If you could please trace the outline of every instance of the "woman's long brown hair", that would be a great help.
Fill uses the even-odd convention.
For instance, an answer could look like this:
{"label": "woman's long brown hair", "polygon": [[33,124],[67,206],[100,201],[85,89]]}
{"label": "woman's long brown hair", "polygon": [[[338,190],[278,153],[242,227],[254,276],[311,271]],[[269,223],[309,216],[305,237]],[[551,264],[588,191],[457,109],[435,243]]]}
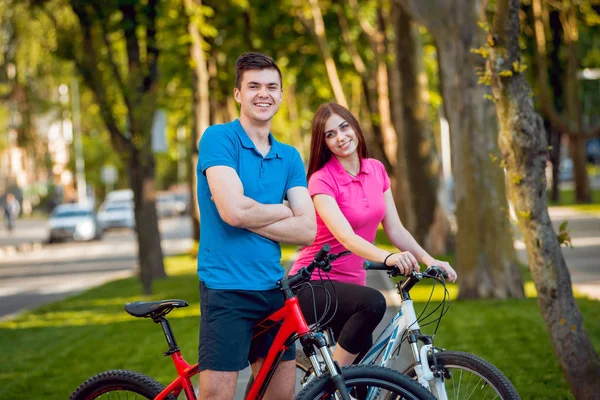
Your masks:
{"label": "woman's long brown hair", "polygon": [[325,126],[328,119],[334,114],[338,115],[348,122],[354,131],[357,137],[357,149],[360,161],[361,160],[369,157],[367,148],[362,131],[358,122],[351,112],[344,107],[336,103],[331,102],[322,104],[317,110],[312,121],[311,147],[310,152],[307,176],[307,181],[317,171],[323,167],[331,157],[332,153],[325,142]]}

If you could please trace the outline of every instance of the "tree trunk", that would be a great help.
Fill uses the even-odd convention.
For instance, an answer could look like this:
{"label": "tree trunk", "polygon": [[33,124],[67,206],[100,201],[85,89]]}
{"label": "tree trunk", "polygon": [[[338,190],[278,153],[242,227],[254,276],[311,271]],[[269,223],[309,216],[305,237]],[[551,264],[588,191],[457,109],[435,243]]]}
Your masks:
{"label": "tree trunk", "polygon": [[197,192],[197,165],[199,153],[199,138],[202,133],[199,128],[198,113],[199,108],[197,92],[198,94],[198,77],[195,73],[192,78],[192,87],[194,94],[192,101],[192,125],[190,139],[190,143],[191,149],[188,166],[188,175],[190,178],[188,181],[188,185],[190,193],[190,216],[192,224],[192,228],[193,240],[199,244],[200,238],[200,216]]}
{"label": "tree trunk", "polygon": [[398,157],[400,161],[400,148],[404,147],[406,170],[397,172],[407,175],[410,188],[410,192],[406,199],[411,202],[411,209],[414,213],[414,219],[409,229],[419,244],[425,244],[433,221],[437,203],[437,174],[438,170],[435,164],[435,147],[431,133],[428,126],[427,115],[427,106],[422,94],[425,89],[421,84],[420,76],[423,72],[421,66],[421,46],[418,27],[413,24],[409,15],[397,5],[393,3],[392,12],[395,41],[394,52],[396,56],[394,67],[399,73],[401,92],[398,99],[394,98],[394,107],[401,116],[398,121],[403,125],[397,128],[399,139],[404,142],[398,145]]}
{"label": "tree trunk", "polygon": [[545,128],[548,133],[550,152],[550,159],[552,166],[552,175],[551,200],[555,203],[559,203],[560,199],[560,192],[559,188],[560,176],[560,163],[561,141],[562,136],[549,122],[545,124]]}
{"label": "tree trunk", "polygon": [[498,163],[497,129],[493,103],[483,98],[490,90],[478,84],[477,69],[483,69],[480,57],[470,51],[484,44],[484,33],[478,25],[479,17],[475,12],[482,6],[478,0],[458,0],[450,2],[442,0],[421,1],[417,0],[403,0],[401,4],[408,6],[407,10],[424,23],[435,39],[439,55],[440,77],[445,114],[449,120],[455,188],[456,212],[458,229],[456,240],[456,264],[459,274],[459,298],[497,298],[524,297],[523,284],[515,253],[508,215],[504,174]]}
{"label": "tree trunk", "polygon": [[386,60],[388,53],[386,37],[386,28],[384,16],[383,5],[379,4],[377,11],[377,27],[372,34],[372,39],[375,45],[376,74],[377,94],[379,112],[379,116],[381,123],[384,147],[387,157],[392,165],[397,164],[397,160],[398,134],[392,122],[391,114],[390,93],[388,66]]}
{"label": "tree trunk", "polygon": [[[150,294],[152,289],[152,279],[166,277],[163,261],[163,256],[156,212],[154,180],[155,168],[152,150],[152,124],[156,108],[158,73],[158,59],[160,52],[157,43],[157,0],[148,0],[144,7],[138,7],[132,2],[112,3],[71,1],[70,6],[78,18],[81,35],[75,35],[83,51],[76,51],[74,42],[68,56],[73,62],[86,83],[94,93],[101,115],[109,133],[113,146],[121,155],[129,169],[131,185],[134,195],[134,210],[138,240],[138,258],[144,293]],[[125,74],[118,66],[114,52],[116,46],[111,39],[106,21],[118,13],[121,19],[118,26],[124,40],[127,64]],[[124,115],[127,133],[118,122],[123,116],[115,114],[115,103],[122,105],[126,111]],[[114,91],[108,91],[103,82],[114,82]],[[140,32],[144,32],[144,40],[137,40]]]}
{"label": "tree trunk", "polygon": [[[367,66],[363,59],[359,53],[355,43],[350,36],[350,31],[349,24],[343,3],[338,3],[338,15],[342,37],[346,50],[350,54],[354,66],[360,78],[365,101],[362,109],[364,113],[363,121],[368,121],[369,126],[363,127],[363,131],[371,157],[378,159],[383,163],[388,173],[393,180],[395,173],[392,160],[388,156],[386,149],[393,150],[393,148],[386,144],[386,139],[384,133],[385,128],[382,123],[380,106],[382,103],[379,98],[378,89],[379,87],[378,82],[377,67]],[[377,47],[377,44],[373,37],[375,35],[374,30],[364,19],[359,19],[362,27],[362,31],[368,38],[371,42],[372,46]],[[352,21],[356,20],[360,11],[357,3],[353,2],[352,5],[353,16]],[[403,207],[399,206],[398,209],[402,214]],[[390,106],[388,100],[388,111]]]}
{"label": "tree trunk", "polygon": [[326,69],[336,102],[344,107],[348,108],[348,105],[337,70],[335,62],[331,54],[331,51],[327,39],[322,14],[317,0],[309,0],[310,5],[313,18],[312,30],[317,39],[317,43],[323,58],[326,68]]}
{"label": "tree trunk", "polygon": [[563,28],[564,37],[567,53],[566,73],[565,96],[565,107],[569,122],[569,127],[573,134],[569,135],[569,141],[568,145],[569,153],[573,163],[573,167],[575,187],[575,198],[578,203],[589,203],[591,200],[591,195],[588,176],[586,167],[585,144],[585,140],[582,136],[581,129],[581,107],[578,90],[579,85],[577,75],[579,67],[579,58],[577,54],[577,46],[579,34],[577,24],[576,12],[577,12],[576,6],[570,2],[565,2],[570,4],[565,6],[560,15]]}
{"label": "tree trunk", "polygon": [[[573,296],[570,276],[547,210],[545,168],[547,145],[542,120],[534,111],[529,86],[523,75],[517,68],[520,62],[518,33],[519,29],[519,0],[497,0],[496,12],[489,42],[494,44],[490,48],[487,66],[491,79],[500,127],[499,143],[508,171],[508,193],[514,205],[527,250],[528,261],[538,294],[538,302],[556,353],[571,390],[576,399],[594,399],[600,392],[600,361],[583,326],[583,320]],[[506,71],[511,71],[512,75],[508,77]]]}
{"label": "tree trunk", "polygon": [[[555,29],[555,21],[547,17],[547,11],[542,0],[532,0],[532,9],[534,20],[534,28],[536,44],[536,59],[540,93],[539,100],[541,109],[544,115],[558,131],[569,136],[569,153],[573,163],[574,171],[576,201],[581,203],[590,202],[591,196],[586,168],[585,151],[585,140],[582,133],[580,107],[577,76],[579,65],[576,49],[579,35],[576,18],[576,6],[570,1],[562,2],[559,15],[563,33],[564,43],[566,47],[567,59],[565,75],[565,88],[564,102],[566,113],[566,122],[564,122],[552,103],[548,89],[548,72],[546,54],[545,22],[552,22]],[[559,34],[555,30],[554,35]],[[556,46],[556,40],[552,43]]]}
{"label": "tree trunk", "polygon": [[[560,52],[562,45],[562,40],[563,34],[558,11],[550,11],[547,17],[549,30],[552,33],[552,46],[548,54],[550,63],[549,74],[549,82],[552,92],[552,101],[555,109],[560,113],[564,111],[564,67],[561,61]],[[560,199],[559,180],[562,139],[563,136],[559,130],[554,127],[548,119],[546,119],[545,128],[548,133],[550,148],[550,158],[552,165],[552,182],[551,197],[553,202],[559,203]]]}
{"label": "tree trunk", "polygon": [[291,84],[288,88],[284,101],[287,103],[288,115],[292,140],[292,144],[299,152],[303,159],[307,160],[309,151],[308,150],[309,146],[305,146],[305,141],[302,134],[300,123],[298,102],[295,94],[296,90],[295,84]]}
{"label": "tree trunk", "polygon": [[395,127],[395,131],[397,135],[396,158],[396,162],[393,168],[391,187],[398,213],[402,223],[410,233],[414,233],[416,229],[417,221],[415,209],[414,196],[411,189],[410,174],[411,169],[408,164],[408,154],[406,135],[407,125],[404,120],[403,107],[403,95],[400,71],[395,64],[389,70],[390,100],[391,98],[391,117]]}
{"label": "tree trunk", "polygon": [[[206,55],[203,49],[203,39],[197,25],[196,21],[193,17],[188,24],[188,30],[192,39],[190,47],[192,58],[194,62],[194,69],[193,88],[194,92],[193,105],[193,117],[191,141],[192,150],[190,162],[191,166],[190,183],[191,215],[193,231],[193,237],[195,241],[199,241],[200,237],[200,217],[198,208],[196,167],[198,156],[198,148],[200,139],[204,131],[209,127],[210,121],[209,82],[208,64]],[[190,16],[201,13],[202,0],[184,0],[186,10]]]}
{"label": "tree trunk", "polygon": [[163,256],[156,208],[155,173],[154,157],[150,154],[144,155],[138,151],[134,151],[129,164],[130,180],[134,196],[134,210],[136,225],[136,232],[138,239],[138,257],[140,265],[139,271],[144,293],[152,294],[152,279],[166,277],[163,261]]}

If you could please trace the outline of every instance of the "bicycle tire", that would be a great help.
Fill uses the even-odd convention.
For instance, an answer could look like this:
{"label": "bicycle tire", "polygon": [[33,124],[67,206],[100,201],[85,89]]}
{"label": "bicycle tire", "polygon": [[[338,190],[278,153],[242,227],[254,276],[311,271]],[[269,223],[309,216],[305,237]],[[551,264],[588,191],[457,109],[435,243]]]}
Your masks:
{"label": "bicycle tire", "polygon": [[[430,400],[435,399],[431,393],[416,381],[391,369],[370,365],[353,365],[342,367],[341,371],[352,398],[361,399],[368,392],[369,388],[378,388],[385,391],[375,398],[393,398],[399,400]],[[325,374],[309,382],[296,397],[297,400],[309,400],[333,398],[335,389],[331,383],[331,379],[329,374]]]}
{"label": "bicycle tire", "polygon": [[296,368],[301,370],[306,373],[307,372],[312,369],[312,365],[309,358],[306,355],[303,350],[297,349],[296,352]]}
{"label": "bicycle tire", "polygon": [[[121,393],[133,393],[147,399],[154,399],[164,388],[164,386],[152,378],[141,373],[127,370],[110,370],[96,375],[90,378],[80,385],[70,396],[68,400],[88,400],[99,399],[122,398]],[[169,396],[168,400],[175,400],[174,396]],[[117,397],[110,396],[117,391]]]}
{"label": "bicycle tire", "polygon": [[[443,351],[435,354],[435,356],[438,367],[442,369],[447,393],[449,398],[461,398],[460,393],[465,372],[470,374],[465,392],[470,394],[469,399],[485,398],[488,399],[489,388],[496,392],[496,397],[491,398],[506,400],[520,400],[520,396],[510,381],[499,369],[489,362],[479,357],[472,354],[458,351]],[[427,357],[431,368],[435,368],[434,363],[433,356],[431,355]],[[414,367],[406,372],[408,376],[415,377]],[[478,387],[484,391],[479,398],[475,393],[475,391]],[[471,380],[474,375],[479,377],[476,384],[472,385]],[[460,375],[457,377],[454,372],[460,371]],[[457,378],[461,381],[456,383],[455,378]],[[470,389],[474,386],[473,390]]]}

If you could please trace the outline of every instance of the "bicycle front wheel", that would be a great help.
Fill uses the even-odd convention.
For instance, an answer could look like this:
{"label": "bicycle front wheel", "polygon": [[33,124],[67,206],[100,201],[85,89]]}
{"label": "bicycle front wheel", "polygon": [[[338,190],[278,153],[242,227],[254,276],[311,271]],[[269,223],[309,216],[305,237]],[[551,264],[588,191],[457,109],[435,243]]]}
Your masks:
{"label": "bicycle front wheel", "polygon": [[[417,382],[398,372],[387,368],[369,365],[354,365],[341,368],[349,396],[353,399],[384,399],[407,400],[431,400],[436,398],[431,393]],[[308,383],[296,397],[296,400],[334,399],[335,389],[329,374],[325,374]]]}
{"label": "bicycle front wheel", "polygon": [[[69,400],[120,399],[154,399],[164,388],[164,386],[152,378],[137,372],[125,370],[111,370],[96,375],[87,380],[77,388],[69,398]],[[173,400],[172,395],[167,398]]]}
{"label": "bicycle front wheel", "polygon": [[[512,400],[520,400],[519,394],[512,384],[500,370],[487,361],[477,356],[467,353],[456,351],[443,351],[435,354],[435,362],[437,362],[437,369],[442,375],[443,382],[447,398],[491,399]],[[428,360],[431,370],[436,371],[433,356],[429,355]],[[415,377],[415,371],[412,369],[406,372],[410,376]],[[436,388],[431,388],[437,398],[446,397],[436,393]]]}

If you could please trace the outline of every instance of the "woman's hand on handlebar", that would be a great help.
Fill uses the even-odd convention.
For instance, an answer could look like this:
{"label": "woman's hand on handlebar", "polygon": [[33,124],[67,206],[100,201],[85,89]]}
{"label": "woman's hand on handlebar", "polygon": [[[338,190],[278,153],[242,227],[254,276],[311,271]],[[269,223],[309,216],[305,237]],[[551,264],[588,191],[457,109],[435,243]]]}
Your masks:
{"label": "woman's hand on handlebar", "polygon": [[448,262],[437,260],[432,258],[431,260],[427,260],[426,265],[427,263],[427,267],[436,266],[442,269],[446,272],[448,276],[447,280],[451,282],[455,282],[457,278],[457,274],[455,270],[452,268]]}
{"label": "woman's hand on handlebar", "polygon": [[414,256],[408,251],[403,252],[395,253],[386,258],[385,265],[391,268],[391,267],[396,266],[401,274],[406,276],[407,275],[414,271],[419,271],[420,267],[418,262]]}

